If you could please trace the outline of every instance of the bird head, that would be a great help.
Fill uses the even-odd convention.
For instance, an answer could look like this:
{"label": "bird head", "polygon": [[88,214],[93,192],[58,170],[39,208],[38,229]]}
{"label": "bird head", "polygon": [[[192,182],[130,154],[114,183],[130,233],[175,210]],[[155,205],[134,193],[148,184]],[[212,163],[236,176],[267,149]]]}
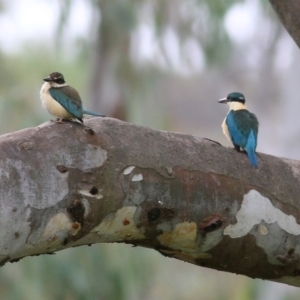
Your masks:
{"label": "bird head", "polygon": [[64,76],[61,73],[57,72],[52,72],[49,76],[43,79],[45,81],[50,83],[51,85],[51,83],[58,84],[58,85],[65,84]]}
{"label": "bird head", "polygon": [[217,101],[220,103],[227,103],[229,104],[234,102],[238,103],[245,104],[245,98],[243,94],[238,92],[233,92],[229,94],[228,95],[226,98],[223,98]]}

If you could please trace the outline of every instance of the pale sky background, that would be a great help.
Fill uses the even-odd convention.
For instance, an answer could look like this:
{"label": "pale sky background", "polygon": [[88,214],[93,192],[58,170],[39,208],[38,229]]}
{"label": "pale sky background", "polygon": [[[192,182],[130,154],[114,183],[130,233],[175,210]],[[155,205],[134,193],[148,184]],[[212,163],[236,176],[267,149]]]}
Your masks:
{"label": "pale sky background", "polygon": [[[4,51],[9,52],[18,51],[24,41],[45,41],[50,43],[54,36],[58,20],[59,12],[64,1],[60,1],[52,0],[48,1],[34,0],[23,0],[17,1],[5,0],[5,13],[0,15],[0,39],[1,47]],[[259,11],[258,0],[249,0],[242,3],[238,3],[232,7],[225,18],[225,27],[234,41],[238,43],[243,43],[251,39],[255,33],[258,22],[263,21]],[[81,36],[84,37],[90,35],[93,11],[88,1],[82,0],[72,0],[72,8],[69,20],[66,26],[67,30],[66,34],[72,38]],[[148,59],[155,54],[155,43],[153,43],[154,36],[147,24],[141,26],[137,33],[138,39],[142,42],[139,50],[142,59]],[[170,31],[166,37],[166,43],[174,45],[176,47],[169,47],[172,52],[168,53],[174,62],[178,61],[178,52],[176,36]],[[196,59],[196,63],[201,67],[203,58],[195,46],[194,41],[190,41],[187,45],[189,51],[193,53]]]}
{"label": "pale sky background", "polygon": [[[58,22],[59,11],[63,5],[64,1],[52,0],[47,1],[39,0],[21,0],[17,1],[5,0],[5,12],[0,15],[0,39],[1,49],[6,52],[11,53],[17,52],[26,43],[33,42],[39,42],[50,46],[53,42]],[[227,13],[224,24],[226,29],[233,41],[240,45],[248,43],[256,37],[263,43],[268,43],[268,40],[264,41],[268,27],[259,5],[259,0],[248,0],[244,2],[235,4]],[[175,33],[170,30],[165,35],[165,40],[164,47],[170,61],[175,71],[184,74],[188,74],[192,71],[198,71],[202,69],[204,65],[204,57],[196,41],[192,40],[186,43],[184,50],[191,61],[189,70],[179,58],[179,42]],[[73,40],[79,37],[87,37],[92,35],[91,29],[94,18],[92,8],[89,2],[84,0],[72,0],[72,7],[70,16],[63,35],[67,45]],[[159,48],[155,42],[154,32],[146,21],[137,30],[135,36],[136,44],[136,52],[133,53],[137,63],[152,60],[163,67],[165,63],[159,52]],[[279,44],[278,54],[276,58],[280,67],[287,67],[291,62],[291,52],[294,45],[292,39],[289,37]],[[252,59],[256,64],[257,60],[256,46],[249,45],[248,56],[244,59]],[[258,28],[264,28],[263,32]],[[256,36],[261,34],[261,38]],[[71,39],[66,39],[67,35]]]}
{"label": "pale sky background", "polygon": [[[52,0],[48,1],[34,0],[23,0],[17,1],[5,0],[5,10],[4,14],[0,14],[0,38],[1,48],[5,51],[9,52],[18,51],[24,41],[33,40],[51,41],[53,39],[58,21],[60,6],[64,1],[58,1]],[[80,36],[88,36],[90,29],[90,21],[92,18],[92,11],[88,2],[83,0],[72,0],[73,3],[70,18],[67,26],[68,30],[68,35],[72,38]]]}

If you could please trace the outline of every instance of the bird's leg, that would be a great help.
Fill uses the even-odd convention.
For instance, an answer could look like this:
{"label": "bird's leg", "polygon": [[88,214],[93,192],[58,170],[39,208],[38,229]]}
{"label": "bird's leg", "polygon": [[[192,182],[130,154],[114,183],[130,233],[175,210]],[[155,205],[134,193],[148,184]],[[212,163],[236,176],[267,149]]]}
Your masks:
{"label": "bird's leg", "polygon": [[234,145],[234,149],[239,152],[241,151],[240,148],[241,147],[235,144]]}
{"label": "bird's leg", "polygon": [[57,118],[56,123],[61,124],[65,123],[63,122],[63,118]]}
{"label": "bird's leg", "polygon": [[235,144],[234,145],[234,149],[239,152],[241,152],[247,154],[246,150]]}
{"label": "bird's leg", "polygon": [[64,124],[66,120],[62,118],[58,118],[55,120],[51,120],[49,121],[54,122],[60,124]]}
{"label": "bird's leg", "polygon": [[62,118],[58,118],[54,121],[52,121],[59,124],[70,123],[78,124],[78,123],[82,125],[83,125],[85,124],[81,123],[74,119],[66,119]]}

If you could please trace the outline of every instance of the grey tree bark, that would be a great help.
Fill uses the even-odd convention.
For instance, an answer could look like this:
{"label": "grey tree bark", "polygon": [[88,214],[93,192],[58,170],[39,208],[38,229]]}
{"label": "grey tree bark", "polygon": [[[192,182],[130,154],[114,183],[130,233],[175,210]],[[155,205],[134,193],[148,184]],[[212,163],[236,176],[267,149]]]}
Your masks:
{"label": "grey tree bark", "polygon": [[120,242],[152,248],[163,254],[201,266],[299,286],[300,225],[300,163],[259,153],[259,168],[252,168],[246,155],[206,139],[174,132],[157,131],[108,118],[92,118],[85,121],[86,126],[72,121],[61,124],[49,122],[40,126],[0,136],[0,218],[1,222],[0,243],[1,264],[15,261],[26,256],[53,252],[71,247],[102,242]]}

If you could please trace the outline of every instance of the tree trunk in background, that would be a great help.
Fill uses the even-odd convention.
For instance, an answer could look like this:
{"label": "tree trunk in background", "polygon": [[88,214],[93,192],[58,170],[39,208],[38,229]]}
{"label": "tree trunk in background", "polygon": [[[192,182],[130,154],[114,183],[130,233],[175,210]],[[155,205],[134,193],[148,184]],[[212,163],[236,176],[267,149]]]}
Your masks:
{"label": "tree trunk in background", "polygon": [[[279,122],[282,128],[278,140],[280,140],[280,144],[277,151],[279,153],[284,153],[290,157],[298,158],[298,148],[298,138],[299,134],[295,128],[295,121],[297,118],[297,113],[299,104],[298,97],[299,96],[294,94],[297,89],[299,68],[295,67],[299,61],[297,54],[295,54],[292,62],[290,65],[290,69],[286,72],[287,74],[280,83],[282,92],[280,96],[282,103],[280,109],[283,121]],[[300,2],[293,0],[282,1],[278,0],[270,0],[270,2],[277,14],[281,22],[293,39],[299,48],[300,47],[300,21],[299,17],[300,9]],[[299,55],[299,50],[296,50]]]}
{"label": "tree trunk in background", "polygon": [[258,154],[259,169],[251,167],[246,155],[224,147],[212,141],[178,133],[153,130],[108,118],[92,118],[84,121],[89,127],[73,122],[67,122],[63,124],[51,123],[9,134],[0,137],[0,215],[1,223],[0,238],[1,264],[26,256],[52,252],[71,247],[102,242],[121,242],[152,248],[163,254],[201,266],[299,286],[300,226],[300,162]]}
{"label": "tree trunk in background", "polygon": [[299,148],[300,150],[300,127],[298,121],[299,117],[300,107],[299,95],[294,93],[299,89],[300,68],[294,66],[300,66],[299,49],[295,47],[293,52],[292,59],[290,66],[281,82],[281,92],[282,90],[281,99],[281,109],[282,119],[280,123],[285,125],[281,126],[280,135],[277,137],[278,141],[278,148],[290,158],[299,159],[300,157]]}
{"label": "tree trunk in background", "polygon": [[121,60],[121,55],[128,52],[126,48],[129,37],[124,35],[120,34],[120,28],[116,25],[110,24],[114,21],[110,17],[109,11],[111,7],[110,1],[104,1],[95,4],[99,13],[101,11],[101,19],[98,23],[98,29],[96,33],[96,43],[94,47],[91,64],[91,69],[90,92],[92,103],[92,107],[96,110],[103,110],[108,115],[121,119],[125,119],[124,97],[124,93],[122,93],[120,84],[117,81],[117,75],[120,58]]}
{"label": "tree trunk in background", "polygon": [[296,0],[287,0],[283,1],[279,0],[269,0],[273,8],[277,14],[281,22],[291,36],[299,47],[300,47],[300,21],[299,17],[300,7],[300,2]]}

